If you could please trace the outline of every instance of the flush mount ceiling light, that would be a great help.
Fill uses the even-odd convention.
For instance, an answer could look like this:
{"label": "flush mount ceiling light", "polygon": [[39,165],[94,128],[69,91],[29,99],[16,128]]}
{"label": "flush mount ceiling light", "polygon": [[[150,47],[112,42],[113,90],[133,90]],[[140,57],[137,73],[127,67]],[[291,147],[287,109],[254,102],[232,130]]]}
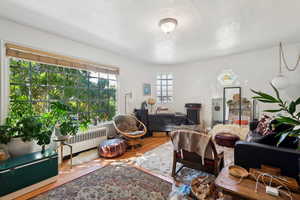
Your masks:
{"label": "flush mount ceiling light", "polygon": [[161,19],[159,23],[159,26],[164,33],[168,34],[174,31],[177,26],[178,23],[176,19],[172,18],[163,18],[165,19]]}

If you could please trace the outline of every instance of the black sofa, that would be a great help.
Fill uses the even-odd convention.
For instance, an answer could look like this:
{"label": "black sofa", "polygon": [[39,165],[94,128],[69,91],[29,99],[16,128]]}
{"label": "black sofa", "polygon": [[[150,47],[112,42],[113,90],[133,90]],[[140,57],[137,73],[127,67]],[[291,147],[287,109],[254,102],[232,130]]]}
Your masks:
{"label": "black sofa", "polygon": [[283,147],[279,147],[263,144],[257,143],[262,137],[257,133],[255,133],[255,124],[250,124],[250,131],[248,141],[240,141],[235,144],[234,154],[235,164],[243,167],[247,169],[252,168],[260,168],[262,164],[271,166],[276,167],[281,169],[282,175],[292,177],[299,181],[300,181],[300,151],[296,149],[287,148]]}

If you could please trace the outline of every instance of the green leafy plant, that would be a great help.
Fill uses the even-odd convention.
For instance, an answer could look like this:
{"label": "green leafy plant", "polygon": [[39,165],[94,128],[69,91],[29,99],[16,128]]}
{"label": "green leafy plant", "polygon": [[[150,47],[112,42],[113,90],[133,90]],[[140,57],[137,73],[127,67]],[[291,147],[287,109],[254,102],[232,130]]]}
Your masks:
{"label": "green leafy plant", "polygon": [[50,110],[50,115],[55,124],[56,127],[59,127],[61,135],[65,136],[68,135],[74,135],[78,132],[79,128],[79,124],[78,121],[73,119],[71,115],[72,110],[71,109],[70,107],[65,104],[64,104],[61,102],[53,102],[55,103],[51,103],[50,107],[51,111]]}
{"label": "green leafy plant", "polygon": [[38,133],[41,125],[38,121],[38,118],[34,116],[34,114],[32,111],[31,107],[28,103],[20,102],[13,102],[10,107],[10,111],[4,125],[0,126],[0,143],[7,143],[12,139],[10,138],[18,137],[22,139],[24,141],[29,141],[33,140]]}
{"label": "green leafy plant", "polygon": [[50,111],[40,115],[32,111],[31,104],[24,102],[13,102],[10,106],[10,111],[6,119],[5,124],[0,126],[0,143],[7,144],[12,138],[16,137],[20,137],[24,141],[29,141],[36,140],[38,145],[42,146],[44,151],[45,146],[51,142],[51,136],[55,126],[59,126],[60,131],[62,135],[75,135],[78,131],[79,128],[86,129],[88,126],[89,120],[84,119],[80,122],[71,115],[72,109],[67,105],[61,102],[55,102],[51,103],[50,107]]}
{"label": "green leafy plant", "polygon": [[264,110],[265,112],[276,113],[282,112],[286,115],[281,115],[275,118],[277,122],[276,126],[278,126],[282,124],[294,126],[296,128],[290,129],[288,129],[277,134],[281,137],[280,138],[278,142],[278,146],[287,136],[296,137],[299,141],[300,137],[300,112],[297,112],[297,106],[300,105],[300,97],[295,100],[288,103],[287,101],[283,101],[281,97],[280,96],[279,92],[271,83],[271,86],[275,92],[275,96],[270,95],[259,91],[251,90],[252,92],[256,94],[256,96],[252,97],[252,98],[264,103],[278,104],[278,109],[266,110]]}

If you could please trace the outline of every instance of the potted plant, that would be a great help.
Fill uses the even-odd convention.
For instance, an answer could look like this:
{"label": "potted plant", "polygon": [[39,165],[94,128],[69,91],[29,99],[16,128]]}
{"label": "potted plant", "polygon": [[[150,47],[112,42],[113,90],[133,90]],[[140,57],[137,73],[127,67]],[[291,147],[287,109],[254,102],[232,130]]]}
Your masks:
{"label": "potted plant", "polygon": [[54,130],[55,130],[55,134],[59,140],[64,140],[68,139],[71,135],[76,135],[79,129],[80,125],[78,121],[74,115],[72,117],[72,109],[67,105],[61,102],[52,102],[50,106],[51,111],[45,116],[47,123],[55,125]]}
{"label": "potted plant", "polygon": [[27,153],[31,152],[33,149],[33,141],[38,133],[41,125],[39,123],[37,117],[35,117],[32,111],[30,103],[20,102],[13,102],[10,107],[10,111],[8,117],[7,117],[4,125],[0,126],[0,143],[7,144],[8,149],[12,156],[18,156]]}
{"label": "potted plant", "polygon": [[279,91],[271,84],[276,96],[273,96],[259,91],[251,90],[251,91],[257,95],[252,98],[259,100],[258,101],[265,103],[277,104],[278,108],[270,110],[265,110],[265,112],[277,113],[281,114],[275,118],[276,122],[277,122],[275,126],[285,125],[286,126],[291,126],[294,128],[290,128],[285,130],[278,133],[278,136],[280,136],[280,138],[277,145],[278,145],[288,137],[294,137],[298,142],[300,139],[300,112],[297,112],[297,106],[300,105],[300,97],[288,103],[287,101],[283,101],[281,97],[280,96]]}

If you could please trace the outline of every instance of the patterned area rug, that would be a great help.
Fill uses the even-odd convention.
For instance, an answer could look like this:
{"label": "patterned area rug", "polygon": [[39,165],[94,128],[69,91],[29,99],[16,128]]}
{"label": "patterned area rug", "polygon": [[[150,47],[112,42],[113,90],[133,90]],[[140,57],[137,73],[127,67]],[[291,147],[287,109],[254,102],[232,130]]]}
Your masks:
{"label": "patterned area rug", "polygon": [[148,174],[136,168],[126,165],[109,165],[72,181],[37,197],[33,198],[33,200],[109,200],[166,200],[173,186],[169,183],[156,177]]}
{"label": "patterned area rug", "polygon": [[[158,147],[136,157],[130,158],[115,162],[114,163],[118,164],[127,163],[134,164],[158,174],[169,177],[171,176],[172,165],[173,153],[173,146],[170,140],[169,142],[166,143],[159,146]],[[201,172],[193,170],[187,168],[183,168],[176,178],[181,182],[185,183],[189,183],[191,179],[200,175],[206,175],[206,173]],[[88,161],[98,158],[97,150],[93,150],[80,154],[73,159],[73,164],[78,165],[76,164],[81,164]],[[216,145],[217,151],[220,152],[224,152],[225,167],[233,163],[233,153],[234,155],[233,149]],[[181,167],[178,163],[177,168]]]}
{"label": "patterned area rug", "polygon": [[[170,141],[138,157],[130,159],[132,163],[156,173],[166,176],[171,176],[172,165],[173,153],[173,146],[171,142],[172,141]],[[186,168],[183,168],[180,172],[177,177],[179,179],[183,182],[189,182],[191,179],[200,175],[206,175],[206,173]],[[233,163],[233,149],[231,148],[216,146],[218,152],[224,151],[224,154],[225,166],[228,166]],[[177,164],[177,168],[179,168],[181,164]]]}

